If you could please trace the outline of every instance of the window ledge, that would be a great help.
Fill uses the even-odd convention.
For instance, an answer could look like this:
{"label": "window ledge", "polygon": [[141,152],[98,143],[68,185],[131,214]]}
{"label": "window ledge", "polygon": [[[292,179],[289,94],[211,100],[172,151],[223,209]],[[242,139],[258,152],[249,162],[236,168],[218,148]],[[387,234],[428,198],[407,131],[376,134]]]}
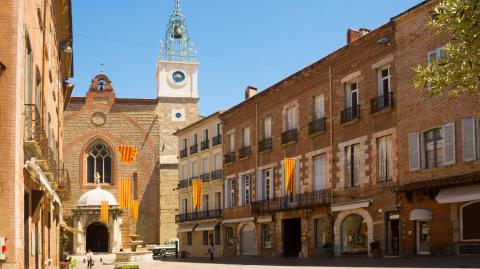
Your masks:
{"label": "window ledge", "polygon": [[356,119],[343,123],[341,123],[341,126],[347,127],[348,126],[353,125],[361,121],[359,120],[361,119]]}
{"label": "window ledge", "polygon": [[297,143],[296,139],[295,141],[292,141],[282,144],[283,147],[286,147]]}
{"label": "window ledge", "polygon": [[323,135],[327,133],[326,129],[325,131],[320,131],[310,134],[309,135],[310,138],[313,138],[317,136]]}
{"label": "window ledge", "polygon": [[390,107],[386,107],[376,112],[370,114],[373,116],[378,116],[389,113],[390,112],[394,110],[394,106],[388,106]]}

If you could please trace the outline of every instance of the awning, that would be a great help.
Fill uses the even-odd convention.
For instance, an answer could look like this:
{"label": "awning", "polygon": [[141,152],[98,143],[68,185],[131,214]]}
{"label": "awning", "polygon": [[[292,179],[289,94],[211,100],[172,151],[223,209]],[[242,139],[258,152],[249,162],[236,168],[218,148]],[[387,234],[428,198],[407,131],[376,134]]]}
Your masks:
{"label": "awning", "polygon": [[186,226],[181,226],[177,229],[177,233],[188,232],[192,232],[196,225],[184,225]]}
{"label": "awning", "polygon": [[195,231],[205,231],[214,230],[216,225],[218,224],[216,223],[212,224],[202,224],[198,225],[195,229]]}
{"label": "awning", "polygon": [[432,218],[432,212],[426,209],[415,209],[410,212],[409,220],[431,220]]}
{"label": "awning", "polygon": [[39,180],[41,184],[45,189],[47,194],[59,205],[61,205],[60,199],[59,197],[50,185],[48,180],[40,167],[33,162],[31,161],[26,161],[25,166],[24,166],[29,172],[33,172],[34,176],[39,179]]}
{"label": "awning", "polygon": [[331,210],[332,212],[336,212],[340,211],[349,210],[367,207],[370,205],[371,201],[369,200],[363,200],[361,201],[357,201],[348,203],[336,204],[332,204],[331,206]]}
{"label": "awning", "polygon": [[60,222],[60,224],[59,224],[61,228],[67,231],[74,233],[82,233],[82,231],[67,225],[65,222]]}
{"label": "awning", "polygon": [[266,216],[258,216],[257,219],[257,223],[265,223],[272,222],[272,216],[270,215]]}
{"label": "awning", "polygon": [[467,186],[447,189],[442,189],[435,198],[437,202],[441,204],[448,203],[464,202],[469,201],[476,200],[480,199],[480,185],[475,185],[471,186]]}
{"label": "awning", "polygon": [[241,218],[231,219],[223,220],[222,223],[225,224],[237,223],[250,221],[254,221],[254,217],[252,216],[253,217],[249,217]]}

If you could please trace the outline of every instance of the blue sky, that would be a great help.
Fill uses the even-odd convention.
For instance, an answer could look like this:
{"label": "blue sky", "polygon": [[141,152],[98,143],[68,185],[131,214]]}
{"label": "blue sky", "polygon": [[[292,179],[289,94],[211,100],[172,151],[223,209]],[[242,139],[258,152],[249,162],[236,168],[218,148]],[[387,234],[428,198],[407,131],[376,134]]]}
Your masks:
{"label": "blue sky", "polygon": [[[228,108],[243,100],[245,86],[250,85],[255,86],[262,90],[346,44],[346,28],[357,29],[361,27],[373,29],[385,23],[392,17],[421,2],[421,0],[334,0],[182,0],[182,8],[187,21],[191,38],[198,52],[200,109],[202,115],[207,115],[223,108]],[[75,85],[73,96],[84,96],[90,84],[91,79],[98,73],[103,62],[105,72],[112,81],[117,97],[144,98],[156,98],[155,70],[159,51],[159,42],[163,38],[168,18],[172,11],[174,0],[73,0],[73,17],[75,76],[72,80]]]}

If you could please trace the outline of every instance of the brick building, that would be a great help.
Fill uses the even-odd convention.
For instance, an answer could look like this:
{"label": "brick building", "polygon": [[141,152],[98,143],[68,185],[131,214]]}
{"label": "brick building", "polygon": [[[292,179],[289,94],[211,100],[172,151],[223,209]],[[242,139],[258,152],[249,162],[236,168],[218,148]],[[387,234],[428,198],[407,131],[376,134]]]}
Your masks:
{"label": "brick building", "polygon": [[5,240],[6,252],[2,248],[0,268],[57,268],[59,263],[60,251],[58,241],[62,222],[60,197],[69,174],[64,171],[62,149],[64,129],[62,125],[64,109],[68,103],[73,86],[66,81],[73,76],[71,2],[60,0],[30,1],[13,1],[7,0],[2,2],[0,10],[0,93],[2,97],[0,103],[0,138],[2,142],[0,152],[3,157],[0,167],[0,193],[3,202],[0,211],[0,237]]}
{"label": "brick building", "polygon": [[[215,255],[223,255],[223,248],[221,231],[223,180],[223,171],[222,128],[219,117],[221,110],[192,124],[176,132],[180,151],[179,158],[179,182],[178,186],[179,208],[179,213],[176,217],[176,222],[180,225],[177,231],[180,241],[181,251],[186,251],[192,256],[200,257],[205,255],[209,244],[214,243],[215,247]],[[194,208],[193,200],[192,180],[198,179],[202,180],[201,203],[199,208]]]}

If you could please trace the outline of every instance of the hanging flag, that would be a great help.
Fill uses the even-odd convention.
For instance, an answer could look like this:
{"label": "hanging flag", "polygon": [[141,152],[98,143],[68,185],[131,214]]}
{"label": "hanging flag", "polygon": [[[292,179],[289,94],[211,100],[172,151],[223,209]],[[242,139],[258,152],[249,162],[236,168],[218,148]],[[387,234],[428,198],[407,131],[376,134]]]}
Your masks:
{"label": "hanging flag", "polygon": [[118,145],[118,150],[120,155],[123,162],[127,164],[131,164],[136,158],[138,151],[137,147],[131,146],[122,145]]}
{"label": "hanging flag", "polygon": [[120,207],[124,209],[129,209],[130,207],[130,201],[131,183],[131,179],[121,178],[120,181],[120,194],[119,192]]}
{"label": "hanging flag", "polygon": [[139,205],[139,201],[138,199],[134,199],[133,201],[132,199],[132,218],[134,222],[138,221]]}
{"label": "hanging flag", "polygon": [[192,193],[193,198],[192,200],[194,208],[197,209],[201,207],[202,186],[202,180],[198,179],[194,179],[193,181],[192,179]]}
{"label": "hanging flag", "polygon": [[106,223],[108,223],[109,217],[109,208],[108,201],[103,201],[101,202],[100,211],[100,218],[101,222]]}
{"label": "hanging flag", "polygon": [[285,159],[284,162],[284,166],[285,184],[285,188],[286,192],[291,194],[292,195],[296,194],[295,193],[295,169],[296,171],[295,163],[296,163],[295,159]]}

